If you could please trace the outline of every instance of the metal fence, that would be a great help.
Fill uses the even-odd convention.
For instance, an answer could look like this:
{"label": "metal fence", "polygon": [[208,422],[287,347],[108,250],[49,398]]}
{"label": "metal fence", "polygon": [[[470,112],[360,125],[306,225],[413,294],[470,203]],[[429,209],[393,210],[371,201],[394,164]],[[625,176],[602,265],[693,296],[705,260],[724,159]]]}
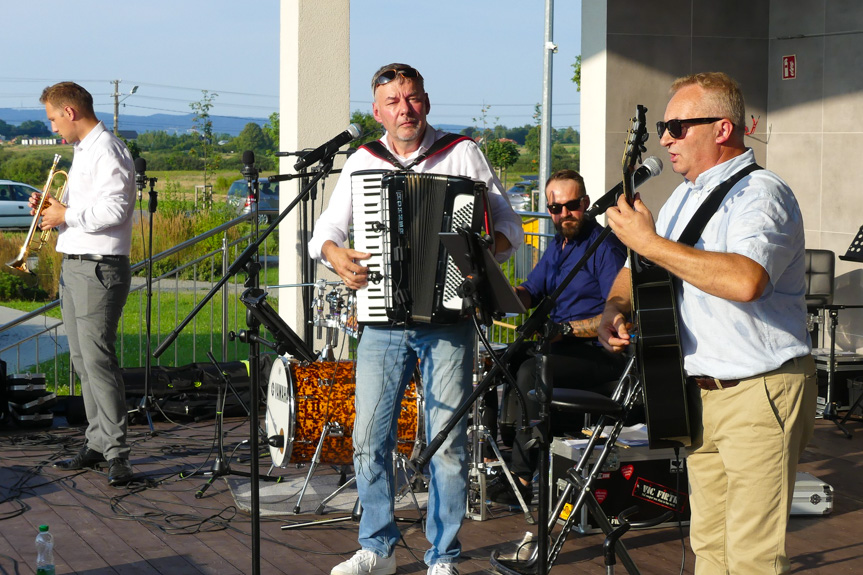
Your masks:
{"label": "metal fence", "polygon": [[[152,256],[153,269],[166,269],[163,262],[176,261],[176,265],[152,277],[150,347],[153,351],[170,332],[157,326],[178,326],[186,317],[186,310],[199,305],[223,276],[227,274],[229,266],[255,238],[254,226],[231,241],[229,231],[247,221],[252,221],[252,215],[244,215],[216,227],[201,235]],[[0,357],[6,364],[7,374],[30,373],[44,373],[50,387],[60,392],[76,393],[75,377],[70,363],[63,322],[46,315],[59,306],[59,299],[50,303],[0,326],[0,338],[14,332],[16,341],[0,349]],[[200,310],[178,337],[177,341],[157,359],[151,361],[152,365],[179,366],[199,361],[207,361],[205,353],[210,349],[221,362],[247,358],[246,346],[230,339],[229,334],[245,327],[245,308],[239,303],[239,295],[244,288],[245,275],[231,277]],[[148,265],[146,260],[132,265],[132,287],[119,325],[117,349],[121,367],[145,366],[147,349],[146,324],[147,282]],[[264,242],[257,256],[262,266],[261,283],[276,260]],[[202,250],[195,248],[212,238],[220,238],[219,247],[191,255]]]}
{"label": "metal fence", "polygon": [[[245,215],[153,256],[153,266],[164,269],[159,263],[174,258],[178,264],[152,277],[150,350],[155,350],[170,332],[157,326],[178,326],[186,317],[185,310],[200,304],[246,246],[254,241],[254,229],[229,241],[229,231],[252,217]],[[245,308],[239,301],[245,277],[231,278],[204,306],[177,338],[176,342],[150,364],[175,367],[206,360],[205,352],[211,349],[220,362],[247,359],[247,346],[229,338],[230,332],[245,328]],[[76,393],[75,377],[70,363],[62,321],[45,314],[59,306],[58,300],[0,326],[0,339],[13,330],[19,340],[0,349],[0,358],[7,363],[7,373],[45,373],[49,384],[59,392]],[[147,260],[132,265],[133,282],[118,332],[118,353],[122,367],[137,367],[145,365],[147,346],[146,332]],[[518,212],[524,219],[525,245],[501,266],[513,286],[524,280],[543,252],[550,236],[541,232],[541,221],[548,218],[546,213]],[[516,340],[515,328],[523,322],[525,316],[515,316],[496,321],[486,334],[492,343],[502,345]],[[278,256],[267,252],[265,243],[258,256],[262,266],[261,285]],[[199,244],[216,237],[221,238],[221,246],[192,257],[188,256]],[[276,297],[278,289],[269,294]]]}

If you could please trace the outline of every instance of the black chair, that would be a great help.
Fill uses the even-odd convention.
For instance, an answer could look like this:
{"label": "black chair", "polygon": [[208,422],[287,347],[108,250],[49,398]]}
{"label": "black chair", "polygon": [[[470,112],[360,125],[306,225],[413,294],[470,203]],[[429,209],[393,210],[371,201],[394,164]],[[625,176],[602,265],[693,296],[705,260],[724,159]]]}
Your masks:
{"label": "black chair", "polygon": [[[543,494],[544,489],[541,485],[538,519],[541,528],[537,538],[537,544],[526,559],[504,557],[497,549],[492,554],[490,563],[502,575],[546,575],[554,564],[569,533],[573,527],[582,507],[586,507],[608,539],[606,554],[616,555],[631,575],[640,573],[620,538],[622,530],[617,533],[593,493],[592,486],[612,452],[625,421],[635,407],[642,392],[641,382],[634,372],[634,357],[630,357],[614,392],[611,397],[588,391],[569,389],[552,389],[550,405],[553,411],[561,413],[586,413],[599,417],[596,426],[576,465],[567,472],[566,486],[551,509]],[[552,535],[566,503],[571,503],[572,509],[556,535]],[[549,472],[546,453],[540,460],[540,480],[548,483]],[[654,525],[668,519],[664,516],[636,526],[645,527]],[[547,361],[543,357],[543,372],[547,371]],[[603,449],[594,452],[601,443]]]}

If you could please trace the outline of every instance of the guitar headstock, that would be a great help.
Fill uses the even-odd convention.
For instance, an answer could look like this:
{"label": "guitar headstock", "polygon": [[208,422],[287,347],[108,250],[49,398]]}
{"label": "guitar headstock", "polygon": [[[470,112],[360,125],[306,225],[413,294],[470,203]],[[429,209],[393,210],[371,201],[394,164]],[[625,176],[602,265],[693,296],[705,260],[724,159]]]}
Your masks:
{"label": "guitar headstock", "polygon": [[631,120],[631,125],[627,134],[626,143],[622,164],[623,170],[624,193],[628,201],[631,201],[634,188],[632,178],[637,164],[641,162],[641,154],[646,151],[645,143],[649,137],[646,124],[646,116],[647,108],[640,104],[637,105],[636,114]]}

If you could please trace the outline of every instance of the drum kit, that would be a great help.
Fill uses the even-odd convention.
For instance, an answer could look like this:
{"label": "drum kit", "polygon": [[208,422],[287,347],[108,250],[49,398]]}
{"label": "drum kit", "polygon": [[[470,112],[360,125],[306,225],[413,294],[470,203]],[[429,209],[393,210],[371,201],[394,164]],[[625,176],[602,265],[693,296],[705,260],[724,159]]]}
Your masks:
{"label": "drum kit", "polygon": [[[312,477],[320,464],[340,466],[343,470],[354,462],[352,435],[356,413],[354,400],[356,387],[355,362],[350,360],[335,361],[333,352],[338,343],[338,332],[354,338],[359,332],[356,317],[356,298],[352,289],[342,293],[342,283],[321,281],[314,284],[318,290],[311,306],[313,313],[312,324],[318,328],[318,339],[324,336],[325,346],[319,360],[311,363],[301,362],[279,356],[273,364],[268,378],[266,409],[266,431],[272,463],[271,469],[309,465],[308,471],[293,512],[299,513],[303,497]],[[424,447],[422,417],[422,388],[418,369],[405,391],[398,419],[396,458],[401,459],[400,466],[406,470],[405,461],[415,456]],[[323,501],[320,508],[333,497],[335,493]],[[348,485],[343,483],[339,491]]]}

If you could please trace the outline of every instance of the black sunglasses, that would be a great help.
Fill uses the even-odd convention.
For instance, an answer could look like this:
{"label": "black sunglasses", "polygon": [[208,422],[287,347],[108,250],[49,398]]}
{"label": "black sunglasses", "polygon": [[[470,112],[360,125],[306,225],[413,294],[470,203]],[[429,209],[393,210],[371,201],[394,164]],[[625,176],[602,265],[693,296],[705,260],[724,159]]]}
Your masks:
{"label": "black sunglasses", "polygon": [[662,138],[667,128],[669,134],[672,138],[679,139],[683,136],[683,124],[694,124],[696,125],[712,123],[721,120],[722,118],[711,117],[707,118],[674,119],[667,122],[659,121],[656,125],[659,137]]}
{"label": "black sunglasses", "polygon": [[384,85],[395,79],[398,75],[409,79],[422,78],[421,74],[415,69],[411,67],[395,69],[390,69],[380,73],[375,79],[374,84],[376,86]]}
{"label": "black sunglasses", "polygon": [[562,204],[556,203],[547,204],[547,209],[551,214],[556,215],[561,213],[564,207],[570,212],[574,212],[579,210],[584,202],[586,195]]}

